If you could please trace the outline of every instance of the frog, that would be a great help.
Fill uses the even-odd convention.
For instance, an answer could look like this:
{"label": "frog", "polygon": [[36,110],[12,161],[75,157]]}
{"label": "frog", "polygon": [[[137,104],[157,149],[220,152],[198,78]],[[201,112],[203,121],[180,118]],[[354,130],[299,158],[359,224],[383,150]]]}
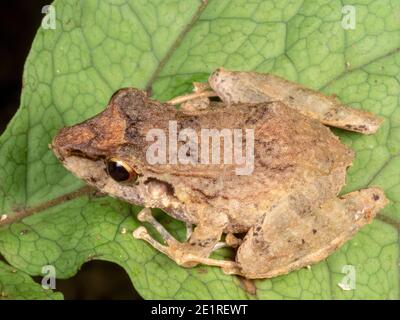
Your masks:
{"label": "frog", "polygon": [[[115,92],[104,110],[95,116],[80,123],[62,128],[53,139],[50,147],[63,165],[76,176],[103,193],[144,208],[137,214],[137,219],[158,231],[162,241],[153,238],[143,224],[132,232],[134,239],[144,240],[153,248],[166,255],[180,266],[190,268],[202,265],[218,267],[226,274],[235,275],[251,279],[273,278],[314,264],[325,259],[355,235],[362,227],[370,222],[388,202],[383,190],[374,186],[344,194],[339,194],[346,181],[347,170],[352,164],[356,153],[341,142],[329,127],[336,127],[362,134],[374,134],[383,120],[372,113],[341,104],[337,99],[272,74],[243,71],[233,71],[218,67],[205,83],[193,83],[193,92],[162,102],[150,98],[147,92],[133,87],[121,88]],[[250,174],[237,174],[237,163],[202,163],[198,161],[183,163],[172,161],[152,163],[148,157],[148,150],[155,143],[147,134],[153,129],[169,132],[171,120],[180,129],[190,128],[198,134],[203,128],[236,128],[252,130],[254,135],[253,152],[253,169]],[[186,225],[186,240],[180,242],[152,214],[151,208],[158,208]],[[232,248],[234,259],[220,259],[210,256],[216,251],[225,247]]]}

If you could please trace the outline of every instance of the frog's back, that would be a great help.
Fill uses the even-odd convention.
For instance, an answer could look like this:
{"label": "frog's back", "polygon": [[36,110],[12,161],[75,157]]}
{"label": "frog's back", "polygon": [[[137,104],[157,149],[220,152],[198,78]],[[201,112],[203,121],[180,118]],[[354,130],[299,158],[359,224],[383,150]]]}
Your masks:
{"label": "frog's back", "polygon": [[[184,165],[162,165],[157,169],[179,176],[189,176],[218,181],[223,179],[235,182],[234,184],[225,185],[220,191],[236,190],[236,185],[251,182],[253,186],[255,181],[259,181],[268,188],[272,188],[281,183],[298,177],[301,172],[313,172],[317,175],[328,175],[336,168],[350,166],[353,158],[353,152],[343,144],[339,140],[329,129],[317,121],[303,115],[279,102],[271,102],[251,105],[237,105],[222,107],[193,114],[178,113],[176,117],[178,131],[187,128],[195,130],[199,138],[199,144],[201,144],[201,130],[208,129],[213,129],[219,134],[226,129],[234,135],[235,130],[239,129],[242,134],[242,154],[245,159],[247,145],[251,147],[250,136],[246,136],[246,130],[254,130],[254,146],[251,151],[254,151],[254,167],[247,174],[238,174],[237,168],[243,168],[244,164],[236,164],[233,155],[231,164],[224,163],[224,140],[220,140],[221,149],[220,162],[207,164],[201,163],[200,149],[198,158],[200,163]],[[210,140],[209,159],[212,160],[212,140]],[[207,192],[207,187],[203,186],[202,191]],[[231,139],[235,149],[235,139]],[[242,191],[238,197],[245,195]]]}
{"label": "frog's back", "polygon": [[307,184],[315,178],[329,177],[328,182],[321,184],[321,194],[325,197],[337,195],[345,181],[346,168],[352,164],[353,152],[340,142],[338,138],[326,127],[313,119],[306,117],[278,102],[271,102],[252,105],[237,105],[217,108],[211,111],[195,113],[195,115],[180,113],[177,119],[178,127],[182,128],[189,127],[199,132],[201,128],[211,128],[219,130],[228,129],[242,129],[243,137],[243,155],[245,155],[245,145],[251,142],[245,140],[245,129],[254,130],[254,167],[245,175],[238,175],[236,169],[243,167],[243,164],[203,164],[180,166],[172,177],[190,176],[190,179],[179,179],[170,182],[175,186],[176,193],[186,199],[196,202],[196,198],[203,198],[198,202],[208,202],[210,210],[225,211],[231,217],[232,229],[238,231],[243,229],[243,214],[246,218],[246,225],[251,226],[274,200],[288,193],[297,186],[301,185],[307,188]]}

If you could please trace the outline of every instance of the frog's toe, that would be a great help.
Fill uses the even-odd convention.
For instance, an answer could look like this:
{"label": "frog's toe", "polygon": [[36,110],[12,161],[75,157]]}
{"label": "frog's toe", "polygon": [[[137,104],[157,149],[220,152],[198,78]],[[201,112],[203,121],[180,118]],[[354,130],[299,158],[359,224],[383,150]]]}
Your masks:
{"label": "frog's toe", "polygon": [[145,227],[141,226],[134,230],[132,234],[134,238],[144,240],[147,242],[156,249],[161,252],[168,256],[172,259],[175,260],[171,250],[170,247],[162,245],[157,241],[150,235]]}
{"label": "frog's toe", "polygon": [[138,227],[138,228],[134,230],[132,234],[133,234],[134,238],[139,239],[144,239],[144,237],[147,232],[146,228],[142,226]]}

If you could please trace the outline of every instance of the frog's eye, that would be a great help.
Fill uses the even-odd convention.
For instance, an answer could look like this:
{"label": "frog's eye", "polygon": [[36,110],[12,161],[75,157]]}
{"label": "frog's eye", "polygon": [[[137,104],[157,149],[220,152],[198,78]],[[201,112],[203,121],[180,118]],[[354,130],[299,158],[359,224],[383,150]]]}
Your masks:
{"label": "frog's eye", "polygon": [[125,182],[133,180],[136,180],[137,176],[137,174],[128,164],[121,160],[115,158],[111,158],[106,161],[107,172],[109,176],[113,179],[118,182]]}

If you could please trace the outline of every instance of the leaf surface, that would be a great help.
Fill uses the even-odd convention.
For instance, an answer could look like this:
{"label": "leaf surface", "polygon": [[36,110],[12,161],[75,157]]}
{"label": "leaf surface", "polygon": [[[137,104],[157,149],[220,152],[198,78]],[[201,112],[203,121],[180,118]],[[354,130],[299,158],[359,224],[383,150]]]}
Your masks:
{"label": "leaf surface", "polygon": [[[12,218],[26,208],[39,208],[35,214],[18,222],[0,229],[0,251],[14,268],[32,275],[39,275],[43,265],[54,264],[59,278],[70,278],[86,260],[99,259],[113,261],[125,268],[135,287],[144,298],[179,299],[399,299],[400,146],[400,3],[395,0],[369,1],[323,1],[200,0],[171,1],[158,0],[60,1],[54,1],[57,17],[56,30],[39,29],[26,62],[20,109],[0,139],[0,213]],[[101,111],[117,88],[129,86],[151,89],[154,97],[162,101],[191,90],[191,81],[205,81],[209,73],[220,65],[230,69],[270,72],[338,97],[344,103],[379,114],[386,120],[376,135],[367,136],[335,130],[343,142],[356,151],[356,158],[349,172],[343,193],[369,186],[381,186],[391,201],[374,222],[360,231],[353,239],[324,262],[274,279],[244,283],[240,278],[225,275],[216,268],[202,266],[191,269],[182,268],[144,243],[132,238],[131,233],[139,224],[135,214],[140,209],[106,197],[97,198],[84,195],[65,201],[64,195],[80,189],[84,185],[61,167],[47,146],[60,127],[77,123]],[[347,4],[355,6],[356,20],[355,30],[345,30],[342,26],[342,7]],[[345,291],[338,285],[346,275],[343,271],[346,265],[354,266],[356,273],[356,289]],[[158,216],[176,236],[183,238],[184,226],[159,212]],[[0,285],[7,283],[8,276],[1,270]],[[15,294],[20,294],[21,287],[14,286]],[[220,257],[230,254],[222,250]]]}
{"label": "leaf surface", "polygon": [[0,262],[0,300],[19,300],[30,299],[53,300],[59,300],[63,298],[62,294],[53,292],[51,289],[45,289],[40,285],[34,282],[31,277],[27,274],[14,268],[13,268],[1,261]]}

